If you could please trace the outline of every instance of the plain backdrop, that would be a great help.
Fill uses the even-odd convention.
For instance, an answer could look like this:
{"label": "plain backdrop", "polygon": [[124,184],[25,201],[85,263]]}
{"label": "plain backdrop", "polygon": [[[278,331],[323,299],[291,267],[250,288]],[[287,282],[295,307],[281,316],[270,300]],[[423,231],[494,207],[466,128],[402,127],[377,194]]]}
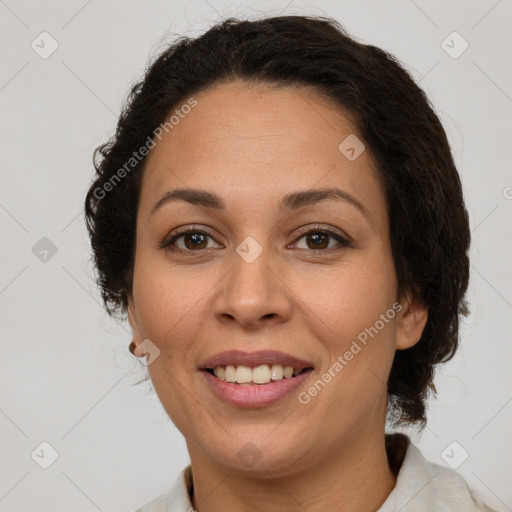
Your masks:
{"label": "plain backdrop", "polygon": [[93,173],[92,151],[112,135],[123,100],[152,57],[179,34],[196,36],[213,23],[229,16],[257,17],[263,14],[307,14],[333,16],[359,40],[382,47],[399,57],[429,95],[446,129],[463,182],[472,227],[471,278],[468,293],[472,315],[463,322],[460,352],[435,378],[439,396],[430,402],[428,427],[421,436],[409,433],[429,460],[447,466],[446,452],[473,489],[499,511],[512,510],[512,384],[510,335],[512,324],[512,249],[510,223],[512,215],[511,135],[512,131],[511,0],[451,1],[402,0],[384,1],[328,0],[309,3],[291,0],[227,2],[222,0],[152,1],[90,0],[56,1],[0,0],[0,128],[1,152],[0,213],[1,235],[0,268],[0,464],[0,512],[131,511],[170,489],[179,471],[189,462],[184,440],[164,412],[149,385],[132,385],[145,375],[145,369],[128,351],[130,330],[104,314],[96,287],[82,210],[84,197]]}

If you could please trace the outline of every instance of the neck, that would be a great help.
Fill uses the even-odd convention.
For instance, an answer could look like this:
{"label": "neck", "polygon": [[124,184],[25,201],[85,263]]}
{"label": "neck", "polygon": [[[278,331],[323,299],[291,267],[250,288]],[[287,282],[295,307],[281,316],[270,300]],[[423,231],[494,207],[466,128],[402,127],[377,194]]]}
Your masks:
{"label": "neck", "polygon": [[235,471],[231,468],[220,466],[211,459],[207,460],[194,450],[190,450],[194,487],[193,506],[199,512],[223,512],[227,510],[236,510],[240,512],[295,512],[300,509],[315,512],[334,510],[345,512],[374,512],[378,510],[396,484],[396,477],[390,467],[386,450],[385,436],[383,430],[368,436],[359,436],[348,441],[341,447],[338,453],[331,452],[315,464],[311,465],[291,474],[273,474],[271,470],[263,471],[257,475]]}

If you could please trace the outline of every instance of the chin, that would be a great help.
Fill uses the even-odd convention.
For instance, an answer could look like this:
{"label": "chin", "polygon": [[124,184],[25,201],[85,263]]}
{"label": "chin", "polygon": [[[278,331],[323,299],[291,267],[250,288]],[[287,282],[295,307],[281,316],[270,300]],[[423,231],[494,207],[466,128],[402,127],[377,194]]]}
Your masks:
{"label": "chin", "polygon": [[[246,473],[255,476],[260,475],[264,478],[271,476],[282,476],[295,473],[300,470],[309,450],[311,452],[313,447],[308,447],[302,440],[292,438],[286,428],[277,435],[277,429],[272,433],[276,425],[271,425],[248,432],[244,434],[239,432],[232,437],[226,436],[222,442],[216,442],[212,439],[210,445],[204,448],[210,453],[211,458],[233,471]],[[215,452],[210,451],[213,444],[216,448]]]}

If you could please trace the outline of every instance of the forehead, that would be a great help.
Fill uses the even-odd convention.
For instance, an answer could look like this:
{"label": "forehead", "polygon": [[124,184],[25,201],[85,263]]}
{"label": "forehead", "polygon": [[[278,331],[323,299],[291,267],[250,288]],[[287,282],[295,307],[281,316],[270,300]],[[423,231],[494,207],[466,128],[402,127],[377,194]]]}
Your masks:
{"label": "forehead", "polygon": [[[141,208],[151,208],[150,201],[155,201],[170,189],[187,187],[208,189],[228,198],[226,202],[244,201],[245,208],[262,208],[260,203],[278,202],[283,195],[299,190],[335,186],[347,191],[375,210],[385,208],[383,188],[368,147],[355,160],[347,158],[344,141],[362,141],[357,129],[347,113],[332,101],[310,89],[294,87],[236,82],[219,85],[194,96],[197,104],[168,131],[150,152],[147,159],[142,189]],[[249,197],[255,199],[249,203],[245,200]]]}

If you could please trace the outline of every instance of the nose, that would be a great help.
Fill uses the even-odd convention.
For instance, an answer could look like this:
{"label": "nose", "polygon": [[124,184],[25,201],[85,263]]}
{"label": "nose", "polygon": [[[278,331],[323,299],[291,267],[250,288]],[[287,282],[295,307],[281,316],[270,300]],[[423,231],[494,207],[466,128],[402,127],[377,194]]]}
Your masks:
{"label": "nose", "polygon": [[225,323],[236,323],[247,329],[257,329],[283,322],[290,318],[292,311],[292,294],[289,287],[281,275],[277,265],[267,248],[253,261],[245,259],[234,251],[230,262],[231,268],[220,284],[221,288],[214,305],[214,314],[218,321]]}

